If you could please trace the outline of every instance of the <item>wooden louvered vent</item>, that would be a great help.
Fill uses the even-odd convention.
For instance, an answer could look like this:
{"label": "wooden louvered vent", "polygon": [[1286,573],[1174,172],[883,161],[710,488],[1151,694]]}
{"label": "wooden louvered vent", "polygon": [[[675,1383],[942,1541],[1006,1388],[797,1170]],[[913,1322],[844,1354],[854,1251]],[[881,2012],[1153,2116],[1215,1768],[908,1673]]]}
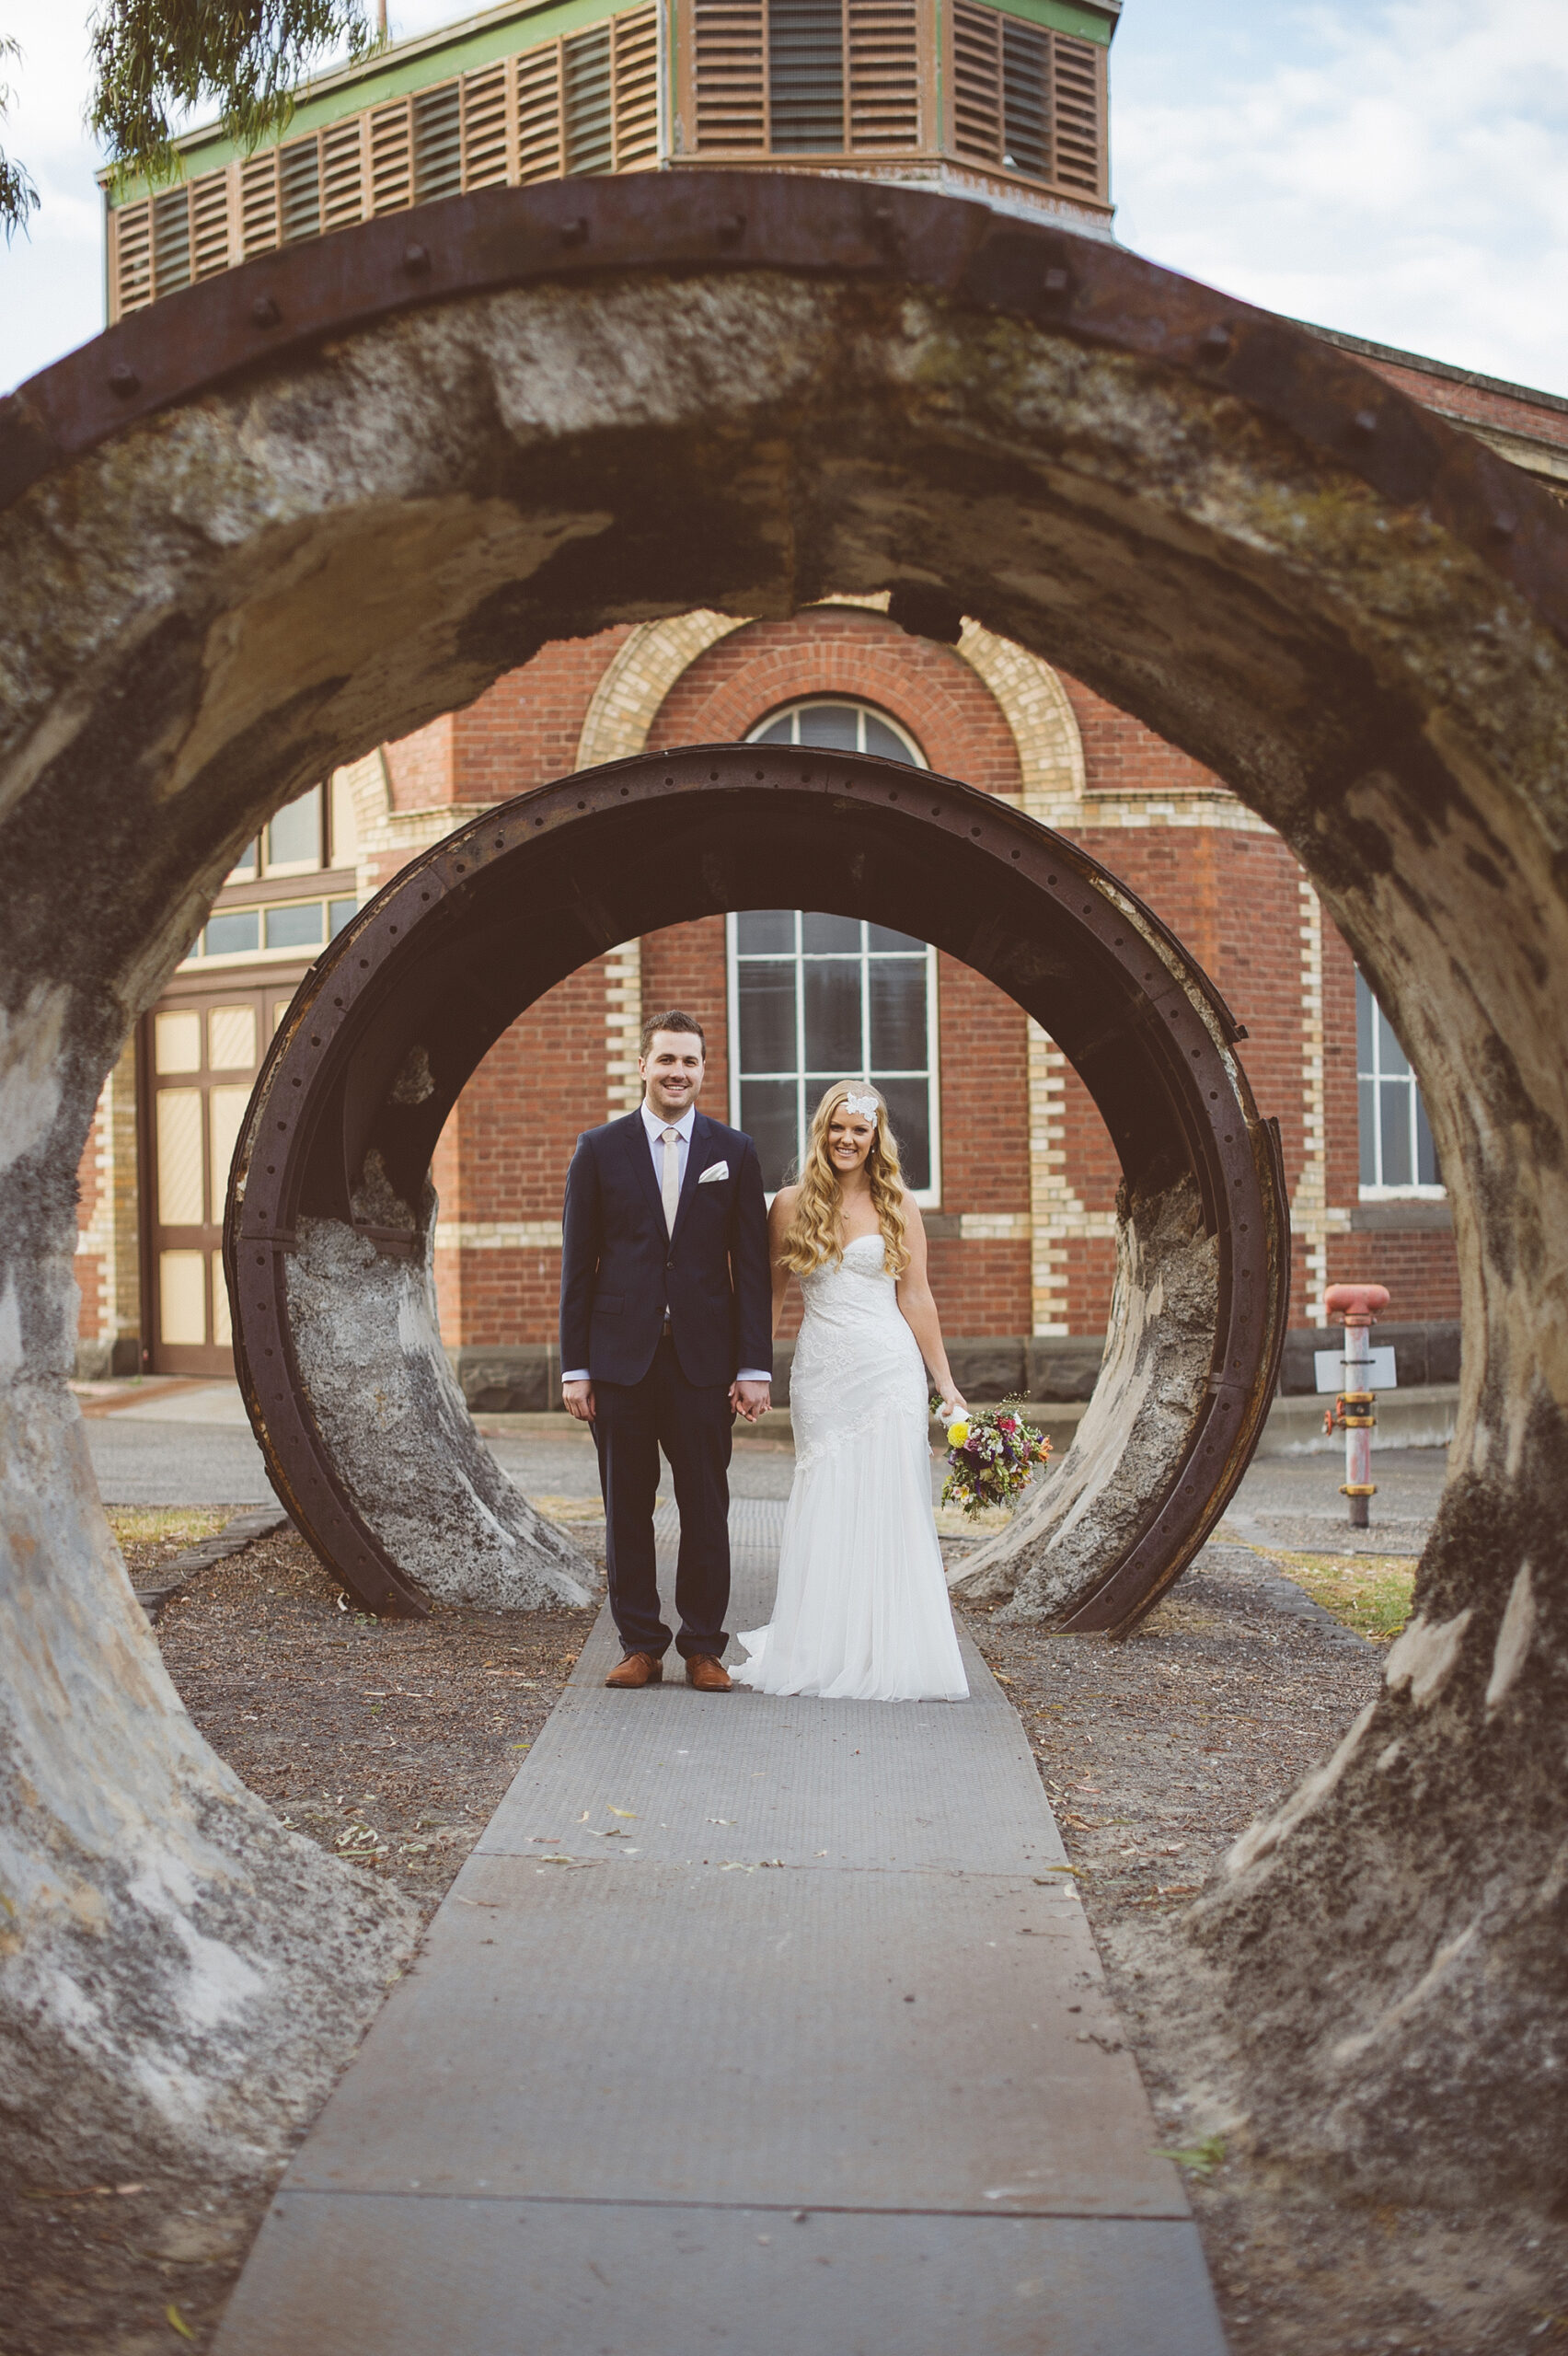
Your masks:
{"label": "wooden louvered vent", "polygon": [[1107,195],[1103,52],[1093,44],[964,0],[956,0],[951,14],[951,144],[957,156],[1102,202]]}
{"label": "wooden louvered vent", "polygon": [[802,158],[835,154],[887,155],[918,152],[924,144],[921,53],[930,54],[928,0],[693,0],[690,59],[685,110],[687,151],[707,156]]}
{"label": "wooden louvered vent", "polygon": [[110,213],[110,318],[115,318],[257,255],[427,202],[493,185],[518,185],[574,173],[621,172],[649,167],[658,161],[659,85],[657,9],[644,4],[566,37],[339,121]]}

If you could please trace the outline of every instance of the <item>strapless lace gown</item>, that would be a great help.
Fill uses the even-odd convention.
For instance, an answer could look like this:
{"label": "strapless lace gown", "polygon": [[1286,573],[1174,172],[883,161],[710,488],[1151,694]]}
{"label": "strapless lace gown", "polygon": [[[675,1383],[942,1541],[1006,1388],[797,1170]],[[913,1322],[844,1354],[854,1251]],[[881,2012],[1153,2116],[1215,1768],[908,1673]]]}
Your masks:
{"label": "strapless lace gown", "polygon": [[802,1279],[805,1312],[790,1372],[790,1409],[798,1459],[784,1523],[774,1616],[767,1627],[739,1634],[750,1658],[731,1670],[736,1681],[770,1693],[876,1700],[968,1698],[968,1688],[953,1623],[931,1504],[927,1380],[917,1344],[901,1314],[880,1234],[849,1242],[838,1265],[821,1268]]}

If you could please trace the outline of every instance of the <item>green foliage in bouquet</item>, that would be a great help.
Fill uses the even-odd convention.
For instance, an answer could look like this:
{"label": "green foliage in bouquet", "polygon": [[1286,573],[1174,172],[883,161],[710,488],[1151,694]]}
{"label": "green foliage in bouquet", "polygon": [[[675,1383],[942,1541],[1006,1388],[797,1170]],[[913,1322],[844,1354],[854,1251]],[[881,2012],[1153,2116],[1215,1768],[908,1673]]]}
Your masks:
{"label": "green foliage in bouquet", "polygon": [[[1009,1502],[1020,1495],[1052,1452],[1049,1438],[1024,1419],[1020,1403],[1009,1399],[994,1414],[971,1412],[947,1426],[949,1472],[942,1493],[942,1503],[959,1505],[967,1517]],[[941,1402],[932,1397],[932,1411],[940,1413]]]}

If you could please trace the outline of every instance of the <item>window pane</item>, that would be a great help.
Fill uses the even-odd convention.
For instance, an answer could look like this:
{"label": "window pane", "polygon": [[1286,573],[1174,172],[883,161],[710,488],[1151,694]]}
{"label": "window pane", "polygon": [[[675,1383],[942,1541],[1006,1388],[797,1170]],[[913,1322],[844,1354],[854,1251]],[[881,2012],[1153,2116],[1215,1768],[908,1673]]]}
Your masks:
{"label": "window pane", "polygon": [[1377,1012],[1378,1067],[1379,1075],[1384,1078],[1407,1073],[1411,1068],[1383,1011],[1379,1006]]}
{"label": "window pane", "polygon": [[255,1009],[249,1004],[213,1008],[209,1016],[209,1064],[213,1070],[250,1070],[257,1063],[257,1032]]}
{"label": "window pane", "polygon": [[230,883],[252,880],[257,872],[259,851],[259,842],[253,841],[243,851],[226,880]]}
{"label": "window pane", "polygon": [[200,1345],[206,1341],[206,1317],[204,1253],[199,1250],[163,1252],[159,1259],[160,1337],[166,1344]]}
{"label": "window pane", "polygon": [[329,937],[334,939],[357,913],[358,903],[354,898],[333,899],[329,904]]}
{"label": "window pane", "polygon": [[202,1068],[201,1015],[196,1011],[156,1014],[154,1022],[155,1043],[155,1069],[161,1075],[196,1072]]}
{"label": "window pane", "polygon": [[794,1170],[799,1152],[796,1085],[794,1081],[749,1081],[741,1082],[740,1127],[753,1138],[758,1152],[765,1190],[770,1194],[785,1184]]}
{"label": "window pane", "polygon": [[740,1068],[743,1073],[770,1072],[793,1074],[797,1068],[795,962],[791,959],[744,963],[738,969],[738,997],[740,1025]]}
{"label": "window pane", "polygon": [[858,1072],[862,1068],[860,967],[859,959],[835,958],[806,962],[802,970],[805,1032],[805,1062],[808,1069],[831,1075]]}
{"label": "window pane", "polygon": [[259,943],[259,912],[254,909],[225,912],[209,918],[204,933],[204,953],[209,956],[254,951]]}
{"label": "window pane", "polygon": [[1373,1071],[1373,1043],[1374,1000],[1365,977],[1358,970],[1356,975],[1357,1073],[1369,1074]]}
{"label": "window pane", "polygon": [[199,1226],[204,1221],[202,1098],[201,1089],[164,1089],[156,1095],[156,1136],[158,1224],[165,1227]]}
{"label": "window pane", "polygon": [[924,958],[871,961],[869,970],[870,1013],[870,1061],[875,1069],[925,1070],[927,1057],[926,964]]}
{"label": "window pane", "polygon": [[924,957],[927,943],[882,925],[869,924],[867,929],[869,947],[872,953],[918,953]]}
{"label": "window pane", "polygon": [[860,919],[805,911],[801,918],[801,942],[803,953],[859,953],[861,946]]}
{"label": "window pane", "polygon": [[1424,1103],[1417,1090],[1415,1104],[1416,1132],[1417,1182],[1423,1184],[1435,1184],[1441,1182],[1435,1145]]}
{"label": "window pane", "polygon": [[865,750],[870,754],[912,765],[909,750],[900,736],[883,722],[869,712],[864,715]]}
{"label": "window pane", "polygon": [[1408,1080],[1381,1080],[1378,1085],[1381,1139],[1381,1182],[1388,1186],[1406,1186],[1412,1182],[1411,1145],[1411,1088]]}
{"label": "window pane", "polygon": [[1359,1182],[1364,1187],[1378,1184],[1376,1082],[1370,1078],[1364,1078],[1358,1082],[1359,1103]]}
{"label": "window pane", "polygon": [[922,1191],[930,1185],[930,1146],[928,1083],[924,1079],[897,1079],[873,1074],[873,1080],[887,1103],[890,1124],[898,1142],[904,1183],[911,1192]]}
{"label": "window pane", "polygon": [[859,750],[858,737],[859,710],[857,706],[842,704],[823,704],[806,707],[798,713],[798,742],[804,745],[850,752]]}
{"label": "window pane", "polygon": [[792,953],[795,946],[794,913],[791,909],[743,911],[736,918],[737,953],[743,955],[774,953]]}
{"label": "window pane", "polygon": [[278,812],[268,827],[268,860],[271,866],[306,863],[319,867],[321,860],[321,797],[318,786]]}
{"label": "window pane", "polygon": [[266,939],[268,948],[317,946],[324,938],[324,906],[318,901],[303,905],[270,908],[266,913]]}
{"label": "window pane", "polygon": [[792,715],[787,714],[761,732],[755,740],[763,743],[791,744],[795,741]]}

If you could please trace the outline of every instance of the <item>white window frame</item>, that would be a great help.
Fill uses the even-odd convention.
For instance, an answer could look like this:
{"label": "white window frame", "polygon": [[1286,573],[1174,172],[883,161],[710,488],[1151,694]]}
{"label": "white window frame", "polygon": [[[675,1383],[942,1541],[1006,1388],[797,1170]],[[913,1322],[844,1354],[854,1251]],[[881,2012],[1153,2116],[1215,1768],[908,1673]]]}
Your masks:
{"label": "white window frame", "polygon": [[[924,1188],[909,1190],[912,1200],[923,1209],[940,1207],[941,1198],[941,1156],[938,952],[928,942],[925,950],[927,1008],[927,1083],[930,1148],[929,1184]],[[740,1128],[742,1080],[740,1045],[738,914],[731,911],[726,917],[726,981],[729,1054],[730,1125]],[[804,1039],[803,984],[805,964],[812,957],[849,953],[808,953],[797,947],[793,952],[770,953],[777,957],[793,956],[796,978],[796,1034],[798,1050]],[[799,1063],[795,1073],[798,1138],[802,1149],[816,1100],[807,1103],[808,1080]],[[874,953],[861,947],[862,1067],[869,1044],[870,999],[867,967]],[[840,1077],[873,1085],[868,1068],[844,1073]],[[745,1079],[785,1079],[790,1075],[746,1073]]]}
{"label": "white window frame", "polygon": [[[329,872],[327,834],[329,822],[329,798],[322,783],[318,782],[272,814],[260,831],[259,843],[262,873],[268,878],[291,878]],[[274,820],[311,795],[317,796],[317,854],[304,860],[281,861],[272,860],[270,850],[271,829]]]}
{"label": "white window frame", "polygon": [[[232,905],[210,910],[208,918],[257,914],[259,945],[254,949],[202,953],[206,929],[204,924],[196,945],[177,969],[182,973],[204,973],[253,965],[315,964],[337,936],[331,930],[331,909],[336,903],[353,902],[355,913],[359,904],[352,891],[303,895],[297,900],[274,899],[258,903]],[[267,914],[299,906],[319,906],[323,911],[324,938],[319,941],[271,948],[264,946]],[[346,917],[340,931],[352,918]]]}
{"label": "white window frame", "polygon": [[[1381,1090],[1385,1080],[1405,1081],[1407,1074],[1382,1074],[1380,1067],[1380,1034],[1378,1017],[1383,1012],[1369,983],[1357,968],[1357,982],[1366,987],[1373,1006],[1371,1071],[1362,1071],[1359,1051],[1359,1022],[1356,1040],[1356,1102],[1358,1171],[1361,1152],[1361,1084],[1366,1079],[1373,1082],[1374,1124],[1372,1142],[1376,1167],[1382,1167]],[[1443,1183],[1424,1183],[1413,1180],[1405,1184],[1359,1183],[1358,1200],[1365,1202],[1388,1202],[1415,1200],[1447,1200],[1448,1191]],[[1418,1165],[1415,1106],[1421,1100],[1420,1080],[1412,1067],[1407,1075],[1410,1098],[1411,1157],[1412,1168]]]}
{"label": "white window frame", "polygon": [[[924,1189],[910,1189],[911,1198],[923,1209],[939,1207],[941,1201],[941,1106],[937,951],[926,944],[928,1122],[930,1149],[929,1183]],[[861,698],[841,693],[823,692],[793,699],[764,715],[748,733],[746,742],[757,742],[781,720],[823,706],[855,709],[859,716],[857,752],[866,754],[864,720],[870,715],[889,729],[906,748],[911,767],[925,769],[929,766],[917,740],[891,713]],[[741,1097],[738,929],[734,912],[726,917],[726,992],[729,1054],[730,1124],[739,1127]],[[792,953],[796,970],[796,1034],[798,1053],[804,1049],[803,976],[806,953],[798,948]],[[869,1055],[870,997],[867,968],[870,953],[861,947],[862,1058]],[[802,1149],[809,1126],[805,1071],[796,1068],[798,1138]],[[871,1083],[869,1068],[841,1075]],[[790,739],[798,742],[798,726]]]}
{"label": "white window frame", "polygon": [[[930,766],[915,737],[893,714],[859,697],[824,692],[791,700],[764,715],[748,733],[745,742],[757,743],[783,719],[796,720],[799,714],[808,710],[827,707],[854,709],[859,716],[857,754],[869,757],[886,757],[870,755],[865,745],[864,721],[869,715],[889,729],[905,745],[911,766],[924,769]],[[798,728],[791,737],[791,743],[798,743]]]}

